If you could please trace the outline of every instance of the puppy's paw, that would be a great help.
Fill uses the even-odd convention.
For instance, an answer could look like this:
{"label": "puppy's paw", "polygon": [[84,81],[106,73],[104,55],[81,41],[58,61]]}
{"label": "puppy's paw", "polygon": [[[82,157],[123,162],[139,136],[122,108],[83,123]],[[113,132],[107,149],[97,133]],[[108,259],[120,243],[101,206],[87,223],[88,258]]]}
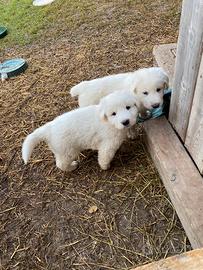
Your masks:
{"label": "puppy's paw", "polygon": [[100,164],[100,168],[103,170],[108,170],[110,168],[110,164]]}
{"label": "puppy's paw", "polygon": [[79,162],[77,161],[73,161],[71,164],[69,171],[73,171],[73,170],[77,169],[77,168],[79,164]]}
{"label": "puppy's paw", "polygon": [[151,116],[151,112],[148,110],[140,112],[139,116],[143,119],[149,119]]}
{"label": "puppy's paw", "polygon": [[65,171],[69,171],[70,172],[74,170],[78,167],[78,162],[76,161],[74,161],[70,164],[69,164],[66,162],[62,162],[62,161],[58,159],[56,162],[56,166],[61,170],[65,172]]}
{"label": "puppy's paw", "polygon": [[136,138],[137,136],[137,134],[131,130],[129,130],[127,134],[127,138],[132,140]]}
{"label": "puppy's paw", "polygon": [[138,135],[139,131],[138,133],[138,129],[135,125],[134,127],[130,128],[127,133],[127,138],[131,139],[132,140],[136,139]]}

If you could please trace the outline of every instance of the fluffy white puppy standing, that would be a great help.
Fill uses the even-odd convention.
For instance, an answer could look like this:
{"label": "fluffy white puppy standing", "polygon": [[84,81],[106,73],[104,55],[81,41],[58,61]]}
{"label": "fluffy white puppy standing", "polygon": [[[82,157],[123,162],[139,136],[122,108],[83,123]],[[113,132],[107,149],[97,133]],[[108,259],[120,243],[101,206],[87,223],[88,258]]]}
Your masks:
{"label": "fluffy white puppy standing", "polygon": [[137,71],[112,75],[88,81],[84,81],[74,86],[70,91],[72,97],[78,96],[79,107],[84,107],[89,105],[98,104],[101,98],[115,91],[119,91],[125,89],[130,91],[135,94],[137,98],[140,103],[140,111],[150,110],[153,108],[157,108],[162,105],[163,101],[163,90],[168,87],[168,77],[162,68],[156,67],[149,68],[145,68],[137,70]]}
{"label": "fluffy white puppy standing", "polygon": [[41,141],[46,141],[50,148],[54,154],[56,161],[56,166],[64,171],[71,171],[77,168],[77,164],[76,159],[81,151],[87,149],[98,150],[98,160],[100,167],[104,170],[108,169],[113,158],[116,152],[126,137],[128,128],[129,128],[135,124],[138,113],[137,102],[135,96],[129,93],[123,92],[119,92],[117,93],[113,93],[103,98],[98,105],[94,105],[83,108],[76,109],[66,113],[56,118],[52,121],[38,128],[32,133],[26,137],[22,147],[22,157],[26,165],[35,146]]}

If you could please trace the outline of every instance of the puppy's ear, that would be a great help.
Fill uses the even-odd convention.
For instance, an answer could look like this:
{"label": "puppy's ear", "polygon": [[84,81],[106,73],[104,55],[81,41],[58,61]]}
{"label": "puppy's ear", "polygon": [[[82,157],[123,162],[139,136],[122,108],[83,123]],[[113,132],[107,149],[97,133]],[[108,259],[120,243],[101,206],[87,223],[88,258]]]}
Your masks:
{"label": "puppy's ear", "polygon": [[167,77],[166,81],[164,83],[164,89],[170,88],[169,87],[169,78]]}
{"label": "puppy's ear", "polygon": [[103,109],[101,112],[100,110],[100,119],[103,121],[107,121],[108,119]]}
{"label": "puppy's ear", "polygon": [[133,90],[133,93],[136,94],[137,92],[137,88],[136,86]]}
{"label": "puppy's ear", "polygon": [[98,106],[99,112],[99,116],[102,121],[107,121],[108,119],[106,114],[105,113],[105,102],[104,98],[102,99],[101,100]]}
{"label": "puppy's ear", "polygon": [[137,107],[138,111],[140,110],[141,106],[141,102],[136,98],[134,98],[134,105]]}
{"label": "puppy's ear", "polygon": [[162,78],[164,85],[164,89],[167,89],[169,86],[169,78],[166,72],[162,69],[159,70],[161,70]]}

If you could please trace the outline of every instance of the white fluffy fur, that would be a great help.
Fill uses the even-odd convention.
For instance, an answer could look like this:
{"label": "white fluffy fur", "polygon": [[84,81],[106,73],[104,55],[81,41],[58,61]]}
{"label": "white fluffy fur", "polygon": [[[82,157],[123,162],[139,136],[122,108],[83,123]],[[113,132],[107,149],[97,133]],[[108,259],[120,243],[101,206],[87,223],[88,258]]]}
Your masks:
{"label": "white fluffy fur", "polygon": [[[34,132],[27,136],[23,144],[22,151],[22,157],[26,165],[35,146],[41,141],[46,141],[55,156],[57,167],[64,171],[68,170],[69,171],[76,169],[77,165],[76,159],[81,151],[87,149],[98,150],[98,161],[101,168],[105,170],[109,168],[111,160],[112,160],[116,152],[126,137],[128,128],[129,128],[135,124],[138,112],[135,96],[129,93],[123,92],[113,93],[101,99],[100,104],[77,109],[66,113],[56,118],[52,121],[36,129]],[[130,123],[126,126],[126,120]]]}
{"label": "white fluffy fur", "polygon": [[[98,104],[101,98],[115,91],[128,90],[135,94],[137,98],[140,103],[140,111],[149,110],[158,105],[161,106],[163,102],[163,91],[168,85],[168,77],[162,68],[156,67],[149,68],[144,68],[133,72],[125,73],[114,75],[107,76],[100,78],[88,81],[84,81],[76,85],[72,88],[70,92],[72,97],[78,96],[79,107],[84,107],[89,105]],[[146,92],[148,93],[146,96]]]}

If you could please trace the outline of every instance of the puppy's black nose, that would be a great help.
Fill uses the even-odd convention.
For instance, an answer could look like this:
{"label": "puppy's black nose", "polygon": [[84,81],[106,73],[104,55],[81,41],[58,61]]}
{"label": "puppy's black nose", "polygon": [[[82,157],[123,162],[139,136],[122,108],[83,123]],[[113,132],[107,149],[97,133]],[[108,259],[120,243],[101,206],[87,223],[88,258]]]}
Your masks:
{"label": "puppy's black nose", "polygon": [[130,122],[128,119],[124,121],[121,123],[125,126],[128,126]]}
{"label": "puppy's black nose", "polygon": [[160,105],[161,104],[157,103],[151,106],[155,109],[159,107]]}

